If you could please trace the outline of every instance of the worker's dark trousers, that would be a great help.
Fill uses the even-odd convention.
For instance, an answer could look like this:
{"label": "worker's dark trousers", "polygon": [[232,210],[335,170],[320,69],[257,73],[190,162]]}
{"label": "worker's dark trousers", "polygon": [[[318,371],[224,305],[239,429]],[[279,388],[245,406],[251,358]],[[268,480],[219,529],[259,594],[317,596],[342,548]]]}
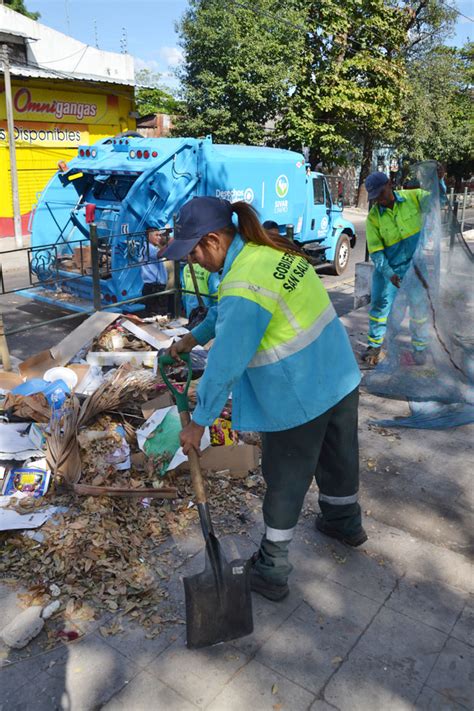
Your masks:
{"label": "worker's dark trousers", "polygon": [[288,561],[288,550],[302,507],[305,496],[314,476],[319,488],[319,504],[324,520],[333,528],[347,534],[357,533],[361,527],[361,511],[357,499],[359,480],[358,423],[358,387],[336,405],[312,421],[288,430],[262,434],[262,471],[267,487],[263,505],[265,531],[260,548],[260,555],[255,565],[257,570],[263,577],[276,583],[285,583],[292,568]]}
{"label": "worker's dark trousers", "polygon": [[168,296],[160,296],[158,293],[166,289],[166,284],[156,282],[152,283],[144,282],[142,290],[142,296],[154,295],[144,301],[145,307],[145,313],[150,315],[161,314],[167,314]]}

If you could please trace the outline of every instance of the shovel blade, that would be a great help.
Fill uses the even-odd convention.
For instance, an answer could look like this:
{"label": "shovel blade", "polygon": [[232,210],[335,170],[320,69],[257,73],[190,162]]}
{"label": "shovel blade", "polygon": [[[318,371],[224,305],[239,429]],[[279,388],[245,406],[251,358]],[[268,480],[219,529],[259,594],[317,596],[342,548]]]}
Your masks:
{"label": "shovel blade", "polygon": [[187,645],[190,649],[208,646],[242,637],[252,633],[253,623],[250,584],[250,561],[238,559],[228,563],[225,558],[215,537],[211,534],[206,544],[206,566],[203,572],[184,579],[186,607]]}

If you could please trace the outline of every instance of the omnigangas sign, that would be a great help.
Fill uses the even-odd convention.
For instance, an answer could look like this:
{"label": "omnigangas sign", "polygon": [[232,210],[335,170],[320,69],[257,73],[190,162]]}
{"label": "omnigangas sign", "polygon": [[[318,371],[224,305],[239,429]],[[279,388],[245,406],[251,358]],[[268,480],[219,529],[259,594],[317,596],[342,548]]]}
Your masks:
{"label": "omnigangas sign", "polygon": [[96,103],[73,101],[65,101],[54,99],[51,101],[33,100],[31,90],[25,86],[16,91],[13,98],[13,102],[15,110],[18,114],[50,114],[59,121],[68,115],[79,121],[85,118],[96,118],[98,111],[98,107]]}

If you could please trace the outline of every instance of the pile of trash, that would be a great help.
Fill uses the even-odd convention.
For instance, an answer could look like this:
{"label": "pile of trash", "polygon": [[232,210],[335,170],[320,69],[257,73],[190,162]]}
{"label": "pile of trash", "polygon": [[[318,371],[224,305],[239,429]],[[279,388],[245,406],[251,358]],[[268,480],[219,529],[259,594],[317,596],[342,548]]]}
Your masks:
{"label": "pile of trash", "polygon": [[[133,316],[102,312],[92,315],[54,347],[17,364],[17,372],[0,372],[0,580],[25,589],[23,604],[39,608],[35,624],[41,629],[43,607],[52,619],[89,620],[108,612],[130,616],[152,631],[169,618],[160,611],[168,595],[165,583],[173,571],[170,537],[178,536],[198,520],[186,458],[179,445],[179,415],[157,367],[158,354],[186,331],[180,322],[170,322],[164,317],[141,320]],[[263,482],[259,473],[259,437],[253,433],[236,433],[231,427],[232,399],[203,438],[201,464],[207,475],[212,512],[223,533],[241,531],[247,504],[263,491]],[[195,401],[196,385],[205,367],[208,352],[199,347],[192,353],[193,375],[189,396],[191,409]],[[167,374],[178,389],[186,377],[185,368],[180,364]],[[57,630],[50,629],[54,641]]]}

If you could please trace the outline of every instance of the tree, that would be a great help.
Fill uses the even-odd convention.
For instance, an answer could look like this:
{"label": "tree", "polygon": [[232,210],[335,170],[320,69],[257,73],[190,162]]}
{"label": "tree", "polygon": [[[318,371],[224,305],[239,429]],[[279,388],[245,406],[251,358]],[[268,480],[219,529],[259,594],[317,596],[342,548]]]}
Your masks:
{"label": "tree", "polygon": [[402,10],[389,6],[382,0],[348,0],[343,6],[335,0],[324,0],[324,2],[301,2],[308,9],[304,24],[309,31],[306,37],[304,54],[300,58],[299,79],[280,124],[282,134],[295,146],[302,143],[310,148],[312,162],[336,163],[345,162],[347,153],[357,139],[369,134],[371,145],[378,135],[395,132],[401,121],[400,109],[406,86],[404,66],[398,55],[404,38]]}
{"label": "tree", "polygon": [[395,145],[401,155],[409,156],[413,160],[421,160],[435,158],[444,162],[461,162],[469,153],[473,142],[472,75],[472,66],[473,44],[469,43],[461,50],[444,46],[436,47],[427,55],[410,62],[408,69],[410,80],[410,90],[404,109],[403,129]]}
{"label": "tree", "polygon": [[407,60],[427,56],[430,51],[444,44],[445,40],[454,33],[454,27],[458,11],[444,0],[407,0],[405,4],[408,12],[406,45],[404,51],[404,55]]}
{"label": "tree", "polygon": [[[441,0],[348,0],[281,0],[277,5],[269,0],[190,0],[190,6],[178,28],[185,57],[181,78],[186,111],[177,126],[177,132],[200,136],[211,132],[220,141],[253,143],[270,142],[300,150],[307,148],[313,164],[323,162],[327,165],[348,163],[356,156],[362,159],[359,188],[371,169],[373,150],[377,144],[392,144],[405,132],[407,102],[415,95],[412,66],[419,68],[451,30],[456,12]],[[269,138],[264,127],[273,118],[275,129]]]}
{"label": "tree", "polygon": [[33,20],[38,20],[41,16],[39,12],[31,12],[26,9],[24,0],[4,0],[4,4],[12,10],[21,14]]}
{"label": "tree", "polygon": [[281,0],[277,7],[284,21],[274,21],[274,0],[230,0],[224,4],[221,0],[190,0],[189,8],[177,28],[180,36],[185,59],[180,75],[183,90],[181,94],[187,109],[177,122],[175,133],[200,137],[211,132],[216,140],[221,142],[259,144],[266,137],[265,124],[278,116],[287,101],[288,93],[295,80],[294,74],[295,58],[303,48],[303,33],[291,24],[301,16],[292,7],[296,4],[291,0]]}
{"label": "tree", "polygon": [[281,135],[288,137],[293,146],[303,143],[310,148],[311,163],[322,162],[327,165],[348,163],[357,151],[362,160],[361,183],[370,170],[374,145],[379,140],[390,141],[401,128],[401,110],[407,90],[407,78],[401,52],[406,36],[406,11],[381,0],[348,0],[343,4],[333,0],[306,2],[302,0],[301,7],[306,9],[307,16],[304,23],[308,30],[299,73],[300,78],[280,123]]}
{"label": "tree", "polygon": [[136,72],[136,84],[135,99],[137,109],[141,116],[157,113],[176,114],[180,112],[180,105],[172,95],[160,87],[160,75],[147,69],[143,69]]}

